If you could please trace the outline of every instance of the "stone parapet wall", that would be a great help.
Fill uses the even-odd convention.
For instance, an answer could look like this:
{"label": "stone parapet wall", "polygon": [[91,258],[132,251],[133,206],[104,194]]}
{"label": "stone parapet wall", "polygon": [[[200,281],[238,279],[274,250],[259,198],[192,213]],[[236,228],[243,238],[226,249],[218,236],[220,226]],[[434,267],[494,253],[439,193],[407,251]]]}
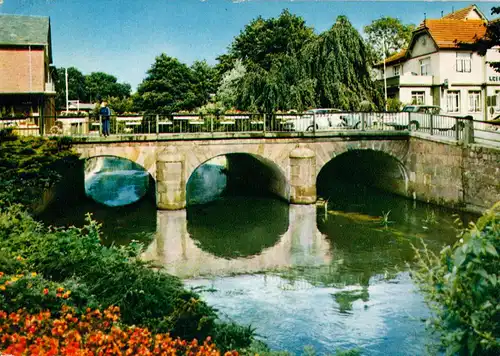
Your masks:
{"label": "stone parapet wall", "polygon": [[475,145],[464,146],[454,143],[434,141],[435,140],[412,137],[410,141],[409,155],[405,164],[408,170],[409,178],[409,192],[415,199],[440,205],[478,213],[482,212],[492,206],[495,202],[500,201],[500,150]]}
{"label": "stone parapet wall", "polygon": [[487,208],[491,207],[495,202],[500,201],[500,150],[496,149],[473,145],[464,149],[463,154],[463,171],[464,201],[466,210],[480,212]]}
{"label": "stone parapet wall", "polygon": [[410,141],[409,154],[406,160],[405,165],[407,169],[409,178],[409,195],[415,199],[422,201],[450,207],[459,208],[463,207],[463,198],[462,163],[462,147],[455,144],[440,142],[412,137]]}

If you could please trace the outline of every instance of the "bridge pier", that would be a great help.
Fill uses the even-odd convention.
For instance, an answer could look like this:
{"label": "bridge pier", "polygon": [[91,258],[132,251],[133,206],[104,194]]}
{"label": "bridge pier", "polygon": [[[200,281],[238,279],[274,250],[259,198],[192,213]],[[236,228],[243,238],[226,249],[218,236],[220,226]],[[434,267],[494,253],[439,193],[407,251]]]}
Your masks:
{"label": "bridge pier", "polygon": [[289,156],[290,162],[290,202],[293,204],[313,204],[317,201],[316,184],[316,153],[303,144],[299,144],[296,148],[291,151]]}
{"label": "bridge pier", "polygon": [[157,172],[156,173],[157,180],[156,185],[156,200],[157,208],[163,210],[178,210],[186,208],[185,175],[185,158],[182,154],[178,153],[176,148],[170,145],[166,150],[162,151],[157,154],[156,165]]}

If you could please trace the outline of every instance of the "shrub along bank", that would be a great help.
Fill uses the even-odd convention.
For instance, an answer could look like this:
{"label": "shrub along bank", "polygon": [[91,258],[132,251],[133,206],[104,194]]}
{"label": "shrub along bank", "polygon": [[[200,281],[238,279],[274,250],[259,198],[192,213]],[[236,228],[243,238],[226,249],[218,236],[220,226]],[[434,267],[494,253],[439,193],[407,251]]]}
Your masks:
{"label": "shrub along bank", "polygon": [[32,218],[29,212],[45,191],[55,186],[64,174],[78,162],[78,156],[70,148],[70,142],[65,139],[19,138],[4,130],[0,132],[0,273],[0,310],[10,313],[22,308],[28,313],[37,313],[48,310],[56,317],[60,316],[62,305],[72,306],[78,313],[90,308],[120,307],[121,313],[121,323],[146,327],[152,332],[170,332],[172,336],[190,340],[194,339],[203,340],[210,336],[221,350],[248,347],[253,339],[253,330],[248,327],[219,322],[215,310],[202,301],[197,294],[184,288],[181,280],[164,272],[139,258],[142,246],[134,244],[124,247],[106,247],[101,244],[100,226],[88,216],[87,225],[82,228],[47,228]]}
{"label": "shrub along bank", "polygon": [[421,251],[417,251],[417,267],[413,274],[433,312],[433,316],[428,322],[431,327],[439,333],[442,347],[448,355],[500,355],[500,201],[494,207],[483,215],[478,221],[462,231],[460,240],[453,246],[444,248],[437,256],[425,248]]}

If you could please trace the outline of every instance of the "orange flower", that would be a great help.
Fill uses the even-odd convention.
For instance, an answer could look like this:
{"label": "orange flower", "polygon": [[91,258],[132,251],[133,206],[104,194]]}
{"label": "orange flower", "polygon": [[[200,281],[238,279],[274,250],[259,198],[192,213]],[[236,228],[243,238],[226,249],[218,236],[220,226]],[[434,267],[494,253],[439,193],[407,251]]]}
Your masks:
{"label": "orange flower", "polygon": [[43,290],[43,294],[46,295],[49,293],[49,292],[48,288],[44,288]]}

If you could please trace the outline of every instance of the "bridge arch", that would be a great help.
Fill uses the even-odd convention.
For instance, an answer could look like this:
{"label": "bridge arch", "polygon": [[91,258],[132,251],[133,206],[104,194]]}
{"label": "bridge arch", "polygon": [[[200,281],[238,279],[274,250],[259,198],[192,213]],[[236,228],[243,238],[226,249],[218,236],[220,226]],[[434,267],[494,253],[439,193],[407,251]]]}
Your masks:
{"label": "bridge arch", "polygon": [[356,184],[361,184],[399,195],[408,196],[409,177],[404,163],[399,159],[389,152],[367,148],[353,148],[336,155],[323,165],[319,167],[319,171],[317,175],[316,181],[318,196],[325,196],[328,184],[330,180],[338,180]]}
{"label": "bridge arch", "polygon": [[83,178],[85,195],[95,201],[108,206],[120,206],[133,204],[154,192],[155,182],[151,174],[147,169],[137,162],[126,157],[106,154],[83,158]]}
{"label": "bridge arch", "polygon": [[[246,195],[245,193],[253,195],[272,195],[280,198],[286,201],[290,200],[290,186],[286,174],[280,166],[269,159],[255,153],[243,152],[228,152],[209,158],[202,162],[196,167],[192,166],[187,168],[186,181],[186,196],[187,204],[195,203],[194,194],[192,185],[197,183],[211,185],[213,186],[206,189],[214,189],[214,194],[221,193],[221,185],[224,184],[224,192],[231,194]],[[220,166],[220,173],[212,168],[208,171],[202,169],[208,164],[215,164]],[[204,179],[203,174],[207,174],[207,179]],[[218,187],[213,187],[214,183]]]}

